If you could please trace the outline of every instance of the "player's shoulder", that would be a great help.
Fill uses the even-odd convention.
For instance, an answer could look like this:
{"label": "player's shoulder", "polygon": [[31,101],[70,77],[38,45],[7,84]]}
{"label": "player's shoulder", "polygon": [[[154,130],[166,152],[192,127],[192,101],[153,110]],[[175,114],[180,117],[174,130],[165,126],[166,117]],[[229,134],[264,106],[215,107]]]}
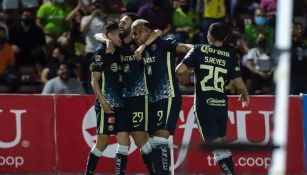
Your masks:
{"label": "player's shoulder", "polygon": [[171,37],[159,37],[156,39],[159,39],[159,41],[164,42],[169,44],[173,44],[177,45],[181,42],[179,42],[175,39]]}

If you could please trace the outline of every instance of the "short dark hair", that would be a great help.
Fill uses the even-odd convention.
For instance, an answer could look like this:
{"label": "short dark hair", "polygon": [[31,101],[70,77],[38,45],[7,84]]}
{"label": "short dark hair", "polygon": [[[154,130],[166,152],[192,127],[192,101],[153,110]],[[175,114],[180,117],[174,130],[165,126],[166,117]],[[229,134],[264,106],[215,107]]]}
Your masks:
{"label": "short dark hair", "polygon": [[138,19],[140,19],[140,17],[135,13],[131,12],[127,12],[123,14],[122,17],[127,16],[130,18],[131,18],[132,21],[134,21]]}
{"label": "short dark hair", "polygon": [[214,39],[218,40],[219,41],[224,41],[227,36],[228,36],[229,30],[224,23],[212,23],[210,26],[209,30],[208,31]]}
{"label": "short dark hair", "polygon": [[105,29],[106,29],[106,33],[109,33],[119,29],[119,25],[118,22],[114,21],[111,21],[107,22]]}

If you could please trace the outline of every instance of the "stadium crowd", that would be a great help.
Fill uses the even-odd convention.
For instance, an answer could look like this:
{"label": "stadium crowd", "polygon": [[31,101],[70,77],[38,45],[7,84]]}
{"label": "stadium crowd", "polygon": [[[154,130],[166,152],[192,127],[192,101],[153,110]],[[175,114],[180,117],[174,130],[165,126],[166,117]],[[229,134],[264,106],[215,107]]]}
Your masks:
{"label": "stadium crowd", "polygon": [[[183,43],[195,44],[207,42],[207,33],[210,23],[224,21],[231,31],[231,35],[227,38],[225,44],[234,49],[241,67],[244,80],[250,94],[274,94],[273,74],[277,61],[274,56],[276,5],[276,0],[48,0],[0,0],[2,5],[0,11],[0,93],[41,93],[45,85],[50,81],[61,78],[60,74],[64,72],[58,68],[64,63],[67,68],[65,78],[81,84],[85,90],[68,90],[61,93],[93,93],[90,83],[90,74],[89,70],[90,60],[99,44],[93,37],[95,33],[104,33],[107,21],[118,19],[121,14],[128,11],[137,13],[140,17],[149,21],[153,29],[160,29],[163,33],[163,37],[169,37]],[[295,0],[294,5],[292,30],[291,68],[290,87],[291,94],[307,93],[307,0]],[[180,86],[183,94],[193,94],[193,73],[189,84]],[[231,81],[226,86],[228,94],[236,94]],[[178,64],[182,59],[183,55],[178,57]]]}

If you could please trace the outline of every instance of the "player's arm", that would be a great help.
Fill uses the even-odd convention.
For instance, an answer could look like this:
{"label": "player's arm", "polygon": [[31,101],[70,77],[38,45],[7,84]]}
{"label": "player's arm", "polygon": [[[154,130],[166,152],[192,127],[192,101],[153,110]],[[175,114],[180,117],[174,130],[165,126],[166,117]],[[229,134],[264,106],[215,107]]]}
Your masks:
{"label": "player's arm", "polygon": [[162,35],[162,31],[158,29],[155,30],[154,30],[150,33],[149,37],[145,40],[144,44],[140,45],[136,51],[135,49],[134,56],[137,60],[141,60],[142,56],[142,54],[145,48],[153,42],[159,37]]}
{"label": "player's arm", "polygon": [[188,68],[184,63],[180,63],[176,68],[176,73],[178,80],[181,84],[185,84],[189,83],[189,77],[190,73]]}
{"label": "player's arm", "polygon": [[[94,72],[96,71],[92,72],[92,77],[91,84],[93,88],[95,94],[99,102],[105,113],[114,113],[113,109],[109,103],[105,100],[102,94],[100,85],[99,80],[101,79],[102,75],[102,73],[98,72]],[[104,81],[103,79],[102,81]]]}
{"label": "player's arm", "polygon": [[192,46],[194,45],[190,44],[179,43],[177,47],[176,48],[176,52],[179,53],[187,53],[194,47]]}
{"label": "player's arm", "polygon": [[99,42],[106,43],[106,53],[108,53],[113,54],[115,50],[115,46],[112,41],[113,40],[108,39],[104,33],[97,33],[94,35],[94,39]]}
{"label": "player's arm", "polygon": [[241,93],[240,98],[242,101],[242,107],[244,107],[248,106],[249,102],[249,95],[245,84],[242,78],[243,77],[238,77],[234,79],[233,78],[233,82],[235,86],[240,92]]}

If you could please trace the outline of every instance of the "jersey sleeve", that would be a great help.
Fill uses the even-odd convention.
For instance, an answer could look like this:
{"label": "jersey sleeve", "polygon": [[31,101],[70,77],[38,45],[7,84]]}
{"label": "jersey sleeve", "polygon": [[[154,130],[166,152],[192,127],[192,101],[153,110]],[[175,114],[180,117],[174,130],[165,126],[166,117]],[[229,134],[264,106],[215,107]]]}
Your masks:
{"label": "jersey sleeve", "polygon": [[177,41],[171,38],[168,38],[166,39],[167,43],[166,41],[167,45],[167,48],[170,48],[171,50],[176,52],[176,49],[177,47],[180,43]]}
{"label": "jersey sleeve", "polygon": [[182,62],[184,64],[188,67],[191,68],[191,67],[195,67],[196,63],[195,61],[196,57],[196,47],[193,47],[186,55],[183,59]]}
{"label": "jersey sleeve", "polygon": [[105,47],[102,46],[104,45],[100,45],[96,50],[94,55],[91,60],[91,71],[94,72],[102,72],[103,70],[103,58],[105,54],[104,55],[105,51]]}
{"label": "jersey sleeve", "polygon": [[231,59],[230,69],[229,67],[230,71],[229,78],[232,79],[234,79],[242,76],[241,71],[241,70],[238,59],[236,58],[234,54],[233,53],[230,59]]}

